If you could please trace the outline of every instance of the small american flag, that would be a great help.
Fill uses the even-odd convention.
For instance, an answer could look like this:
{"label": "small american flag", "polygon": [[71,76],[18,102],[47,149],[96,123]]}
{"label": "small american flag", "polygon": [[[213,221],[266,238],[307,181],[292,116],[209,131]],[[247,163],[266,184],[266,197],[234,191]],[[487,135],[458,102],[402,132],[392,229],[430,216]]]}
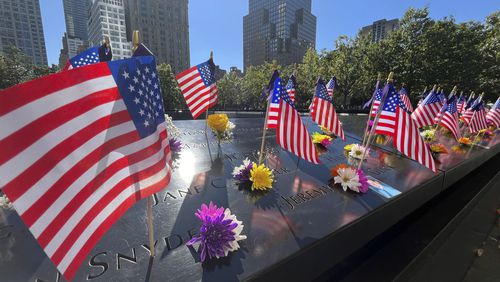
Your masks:
{"label": "small american flag", "polygon": [[369,101],[368,101],[363,105],[363,109],[368,108],[366,107],[370,106],[376,95],[379,90],[380,79],[379,81],[378,79],[375,86],[375,89]]}
{"label": "small american flag", "polygon": [[280,93],[278,122],[276,139],[278,144],[279,144],[286,150],[312,163],[317,164],[319,163],[318,154],[315,145],[314,145],[306,127],[302,122],[299,114],[295,108],[292,100],[291,100],[281,82],[281,79],[278,77],[275,82],[274,87],[274,91]]}
{"label": "small american flag", "polygon": [[466,103],[465,97],[461,94],[457,101],[457,110],[459,114],[462,114],[464,108]]}
{"label": "small american flag", "polygon": [[435,117],[438,115],[443,107],[443,102],[439,99],[438,95],[435,91],[431,90],[431,92],[427,96],[411,115],[411,116],[415,121],[415,123],[418,128],[426,126],[433,125]]}
{"label": "small american flag", "polygon": [[[451,131],[453,135],[457,140],[461,137],[461,133],[459,129],[458,120],[457,101],[457,97],[453,96],[448,99],[443,111],[440,125],[444,126],[446,128]],[[441,116],[441,114],[439,114],[435,119],[436,124],[438,122]]]}
{"label": "small american flag", "polygon": [[463,108],[461,113],[462,115],[465,114],[466,110],[470,108],[473,104],[475,101],[474,96],[475,98],[475,94],[472,92],[469,96]]}
{"label": "small american flag", "polygon": [[385,87],[384,91],[387,96],[377,123],[375,129],[375,133],[379,134],[383,134],[393,138],[393,144],[400,152],[435,172],[436,170],[436,165],[429,149],[422,138],[415,122],[411,117],[409,112],[400,96],[393,87],[392,83],[388,83]]}
{"label": "small american flag", "polygon": [[500,128],[500,98],[497,98],[497,100],[490,110],[487,114],[486,117],[487,121],[491,123],[497,127],[498,128]]}
{"label": "small american flag", "polygon": [[476,133],[479,131],[488,127],[487,123],[485,107],[484,106],[483,101],[481,101],[474,107],[472,109],[475,113],[471,119],[469,125],[469,129],[471,133]]}
{"label": "small american flag", "polygon": [[400,90],[399,93],[403,102],[404,103],[406,108],[411,112],[413,112],[413,108],[410,99],[408,95],[407,89],[403,86]]}
{"label": "small american flag", "polygon": [[376,92],[373,99],[373,105],[371,113],[370,112],[371,117],[375,117],[377,113],[378,109],[382,99],[383,94],[383,90],[379,88],[376,91]]}
{"label": "small american flag", "polygon": [[344,134],[340,120],[339,120],[332,102],[332,99],[327,92],[327,89],[322,79],[319,79],[316,86],[316,93],[312,103],[312,106],[310,112],[313,121],[315,121],[319,125],[324,127],[344,140],[345,140]]}
{"label": "small american flag", "polygon": [[100,62],[98,51],[98,47],[96,46],[97,47],[92,47],[78,54],[74,57],[70,59],[69,60],[65,66],[62,71],[70,70],[71,69],[80,67]]}
{"label": "small american flag", "polygon": [[266,122],[267,128],[276,128],[278,123],[279,110],[280,92],[276,90],[274,86],[276,81],[279,77],[279,74],[277,70],[275,70],[267,87],[263,91],[262,96],[267,97],[271,95],[269,103],[268,118]]}
{"label": "small american flag", "polygon": [[297,85],[295,76],[292,74],[290,77],[286,86],[286,90],[292,101],[295,102],[296,89],[296,85]]}
{"label": "small american flag", "polygon": [[153,57],[140,57],[131,59],[99,63],[86,67],[58,73],[0,91],[0,186],[12,202],[17,212],[47,255],[67,280],[71,280],[81,264],[102,236],[134,203],[166,187],[171,175],[169,142],[155,61]]}
{"label": "small american flag", "polygon": [[476,99],[472,99],[468,104],[466,107],[466,109],[461,118],[467,126],[468,126],[472,117],[474,112],[474,108],[481,102],[482,98],[483,97],[477,97]]}
{"label": "small american flag", "polygon": [[335,76],[333,76],[327,84],[326,86],[328,95],[331,97],[329,98],[333,98],[333,94],[337,85],[337,81]]}
{"label": "small american flag", "polygon": [[217,104],[217,89],[215,77],[215,65],[212,59],[209,60],[196,66],[194,66],[180,73],[176,77],[177,81],[190,111],[194,119],[195,119],[201,114]]}

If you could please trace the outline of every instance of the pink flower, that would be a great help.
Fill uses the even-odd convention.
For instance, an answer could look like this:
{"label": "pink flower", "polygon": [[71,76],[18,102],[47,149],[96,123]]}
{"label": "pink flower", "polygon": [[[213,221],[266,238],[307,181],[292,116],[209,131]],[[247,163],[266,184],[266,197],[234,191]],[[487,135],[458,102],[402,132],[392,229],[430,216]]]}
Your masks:
{"label": "pink flower", "polygon": [[359,182],[361,185],[359,188],[360,192],[365,193],[367,193],[369,189],[368,179],[367,179],[365,174],[364,173],[360,168],[358,171],[357,169],[358,179],[359,177]]}

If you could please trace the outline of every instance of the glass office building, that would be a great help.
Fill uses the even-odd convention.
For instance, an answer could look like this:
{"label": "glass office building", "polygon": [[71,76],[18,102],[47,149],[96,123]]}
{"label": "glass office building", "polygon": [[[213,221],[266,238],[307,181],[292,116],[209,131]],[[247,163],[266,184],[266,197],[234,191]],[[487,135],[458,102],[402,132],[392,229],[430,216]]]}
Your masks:
{"label": "glass office building", "polygon": [[249,14],[245,16],[243,21],[244,37],[244,68],[253,65],[258,65],[275,60],[282,65],[287,65],[301,62],[305,53],[309,47],[315,47],[316,33],[316,17],[311,14],[311,0],[249,0]]}

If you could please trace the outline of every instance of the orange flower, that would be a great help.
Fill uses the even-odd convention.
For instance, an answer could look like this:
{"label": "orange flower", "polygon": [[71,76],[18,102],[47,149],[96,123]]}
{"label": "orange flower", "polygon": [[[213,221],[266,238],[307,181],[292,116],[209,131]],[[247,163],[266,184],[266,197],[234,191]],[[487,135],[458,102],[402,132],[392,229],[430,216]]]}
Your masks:
{"label": "orange flower", "polygon": [[463,145],[469,146],[473,143],[472,142],[469,138],[465,137],[461,137],[458,141],[459,143]]}
{"label": "orange flower", "polygon": [[447,154],[448,152],[447,148],[442,144],[432,144],[434,145],[430,145],[431,151],[440,154]]}
{"label": "orange flower", "polygon": [[349,168],[351,167],[345,164],[340,164],[331,169],[331,173],[332,177],[338,176],[338,169],[342,169]]}

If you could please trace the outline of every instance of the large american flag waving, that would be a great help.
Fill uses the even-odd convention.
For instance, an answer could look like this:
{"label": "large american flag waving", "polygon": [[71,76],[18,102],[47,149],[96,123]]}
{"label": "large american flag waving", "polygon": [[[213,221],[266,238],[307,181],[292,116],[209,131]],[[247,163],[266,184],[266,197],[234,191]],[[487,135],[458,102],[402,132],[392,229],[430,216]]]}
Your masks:
{"label": "large american flag waving", "polygon": [[406,107],[400,96],[393,87],[392,83],[388,83],[383,90],[386,95],[385,101],[381,109],[379,119],[375,126],[375,133],[389,136],[393,138],[393,144],[400,152],[430,169],[435,172],[436,168],[435,162],[431,154],[430,150],[426,145],[423,139],[420,135],[416,122],[411,118],[409,110]]}
{"label": "large american flag waving", "polygon": [[134,203],[166,187],[171,175],[169,142],[155,61],[153,57],[140,57],[130,59],[99,63],[55,74],[9,88],[0,92],[0,185],[13,204],[17,212],[47,255],[66,279],[71,280],[81,264],[98,241],[105,233]]}
{"label": "large american flag waving", "polygon": [[215,65],[212,59],[209,60],[196,66],[194,66],[180,73],[176,77],[177,81],[190,111],[194,119],[195,119],[204,112],[217,103],[217,89],[215,77]]}
{"label": "large american flag waving", "polygon": [[282,84],[281,80],[278,76],[274,83],[274,93],[279,93],[280,97],[279,106],[279,114],[278,119],[276,140],[284,149],[312,163],[317,164],[319,163],[318,154],[315,145],[314,145],[306,127],[302,122],[299,114],[295,108],[293,103]]}
{"label": "large american flag waving", "polygon": [[320,125],[326,128],[331,132],[345,140],[345,136],[343,131],[341,122],[340,121],[333,105],[332,100],[322,79],[319,79],[316,86],[316,90],[315,94],[310,111],[311,116],[313,121]]}

